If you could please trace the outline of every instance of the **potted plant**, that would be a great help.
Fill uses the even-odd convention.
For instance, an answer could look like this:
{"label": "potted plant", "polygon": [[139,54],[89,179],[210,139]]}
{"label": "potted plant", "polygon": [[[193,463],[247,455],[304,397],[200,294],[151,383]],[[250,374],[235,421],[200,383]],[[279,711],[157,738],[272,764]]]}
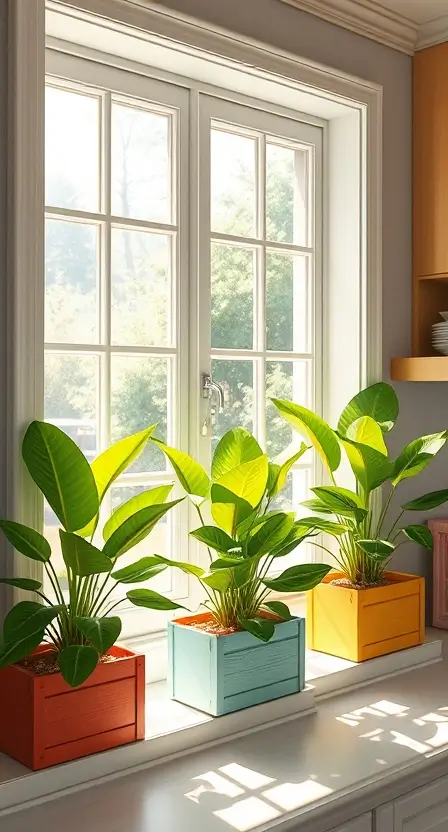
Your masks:
{"label": "potted plant", "polygon": [[[427,526],[401,520],[405,513],[433,509],[448,500],[448,489],[429,493],[403,504],[397,516],[391,516],[391,505],[397,489],[405,479],[418,475],[444,446],[448,437],[446,431],[418,438],[406,446],[394,461],[389,458],[384,437],[394,426],[399,410],[397,397],[392,387],[382,382],[361,390],[343,410],[336,431],[310,410],[291,402],[273,399],[273,403],[286,420],[315,447],[329,475],[330,484],[314,488],[315,497],[304,505],[321,515],[345,523],[348,528],[338,539],[337,551],[333,554],[339,570],[325,576],[323,583],[310,593],[307,617],[308,644],[310,648],[357,662],[420,644],[424,639],[424,578],[388,570],[390,559],[407,539],[430,550],[433,536]],[[346,454],[356,482],[355,491],[337,485],[335,475],[340,465],[342,450]],[[387,491],[381,511],[376,511],[376,495],[387,483]]]}
{"label": "potted plant", "polygon": [[[304,619],[291,615],[285,603],[270,599],[271,592],[297,592],[312,589],[331,569],[323,564],[306,564],[291,566],[278,576],[270,575],[272,565],[293,551],[303,541],[329,526],[335,534],[346,530],[346,524],[315,518],[296,521],[294,513],[274,509],[272,504],[283,488],[290,468],[308,448],[304,444],[294,456],[280,464],[270,462],[254,438],[242,428],[227,432],[217,446],[213,458],[210,478],[200,464],[183,452],[161,444],[162,449],[171,462],[181,484],[195,505],[201,525],[190,534],[207,547],[210,561],[209,571],[199,570],[197,574],[205,595],[205,612],[177,619],[168,624],[169,648],[169,680],[171,696],[177,700],[216,716],[303,690],[304,684]],[[207,523],[205,515],[209,510],[214,523]]]}
{"label": "potted plant", "polygon": [[[0,520],[0,527],[12,546],[26,557],[41,562],[54,595],[50,599],[39,581],[13,577],[2,578],[1,582],[35,594],[39,600],[19,601],[5,617],[0,648],[0,749],[32,769],[38,769],[143,738],[145,722],[144,696],[145,684],[144,657],[116,645],[121,629],[120,617],[110,614],[121,601],[116,598],[117,585],[147,580],[161,572],[170,563],[160,556],[144,558],[136,564],[120,569],[117,562],[122,555],[147,536],[159,520],[179,501],[165,502],[173,485],[151,489],[131,499],[116,510],[104,526],[104,545],[101,550],[92,541],[98,526],[101,504],[108,489],[116,479],[141,452],[152,435],[155,426],[117,442],[90,464],[75,443],[56,426],[35,420],[28,428],[23,440],[22,455],[31,476],[61,523],[60,536],[62,554],[66,568],[68,591],[64,592],[52,562],[50,544],[37,530],[12,521]],[[125,595],[132,603],[156,609],[174,610],[178,605],[155,592],[143,588],[129,590]]]}

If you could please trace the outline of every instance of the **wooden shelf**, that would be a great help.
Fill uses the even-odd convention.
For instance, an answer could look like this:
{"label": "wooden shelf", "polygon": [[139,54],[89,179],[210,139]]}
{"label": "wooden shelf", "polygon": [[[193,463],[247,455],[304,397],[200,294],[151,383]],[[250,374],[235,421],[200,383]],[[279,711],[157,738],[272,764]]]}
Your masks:
{"label": "wooden shelf", "polygon": [[416,382],[441,381],[448,381],[448,356],[394,358],[391,362],[391,379],[397,381],[412,381]]}

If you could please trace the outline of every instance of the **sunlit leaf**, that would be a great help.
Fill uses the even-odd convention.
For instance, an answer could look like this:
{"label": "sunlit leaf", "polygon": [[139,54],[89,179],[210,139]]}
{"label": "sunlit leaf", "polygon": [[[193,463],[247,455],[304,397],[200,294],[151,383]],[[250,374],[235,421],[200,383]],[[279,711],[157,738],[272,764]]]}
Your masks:
{"label": "sunlit leaf", "polygon": [[87,525],[97,513],[99,504],[97,488],[89,463],[73,440],[57,427],[49,423],[34,421],[29,426],[24,437],[22,447],[22,456],[30,474],[63,526],[68,531],[75,531]]}
{"label": "sunlit leaf", "polygon": [[294,403],[277,399],[272,399],[273,403],[282,415],[305,439],[311,441],[325,465],[333,472],[338,468],[341,460],[341,453],[338,439],[335,433],[325,421],[311,411],[304,407]]}
{"label": "sunlit leaf", "polygon": [[[102,453],[92,462],[91,467],[97,488],[100,506],[105,494],[113,483],[138,457],[144,449],[157,425],[153,425],[137,433],[119,440],[113,444]],[[91,536],[95,530],[99,518],[95,517],[89,524],[77,531],[84,536]]]}
{"label": "sunlit leaf", "polygon": [[167,568],[166,564],[162,563],[154,556],[148,556],[141,559],[134,563],[113,572],[111,576],[113,579],[121,583],[135,583],[147,581],[161,573]]}
{"label": "sunlit leaf", "polygon": [[150,506],[163,504],[169,495],[173,487],[173,483],[155,487],[133,497],[121,505],[114,511],[105,525],[103,531],[103,538],[106,542],[121,524],[130,517],[142,509]]}
{"label": "sunlit leaf", "polygon": [[159,505],[154,505],[140,510],[126,520],[118,527],[105,544],[103,551],[108,558],[115,558],[122,555],[147,537],[157,523],[167,512],[182,500],[177,500],[172,502]]}
{"label": "sunlit leaf", "polygon": [[213,484],[211,490],[211,514],[216,524],[233,538],[235,536],[237,527],[253,513],[253,509],[250,503],[238,497],[231,491],[218,484]]}
{"label": "sunlit leaf", "polygon": [[343,516],[353,516],[356,509],[363,509],[363,503],[361,497],[351,490],[336,486],[318,486],[311,489],[321,502],[330,510],[334,513]]}
{"label": "sunlit leaf", "polygon": [[418,474],[425,468],[434,457],[444,446],[448,438],[448,432],[442,432],[419,438],[413,441],[406,446],[397,458],[393,466],[393,470],[392,474],[394,487],[401,481]]}
{"label": "sunlit leaf", "polygon": [[394,544],[387,540],[375,539],[363,539],[356,541],[357,545],[369,556],[382,560],[391,557],[395,548]]}
{"label": "sunlit leaf", "polygon": [[175,560],[159,555],[152,556],[161,564],[165,564],[167,567],[178,568],[186,574],[194,575],[195,577],[199,578],[203,575],[205,571],[203,568],[191,563]]}
{"label": "sunlit leaf", "polygon": [[274,462],[269,462],[268,489],[270,497],[274,497],[281,492],[285,486],[288,475],[293,466],[303,455],[311,447],[302,443],[298,452],[281,464]]}
{"label": "sunlit leaf", "polygon": [[190,535],[210,548],[211,548],[220,553],[227,553],[236,550],[241,550],[239,544],[222,529],[215,526],[203,526],[189,533]]}
{"label": "sunlit leaf", "polygon": [[213,481],[217,481],[230,471],[244,463],[251,461],[263,455],[263,453],[257,441],[251,434],[241,427],[237,427],[226,432],[219,442],[213,456],[211,472]]}
{"label": "sunlit leaf", "polygon": [[168,446],[161,442],[157,441],[158,446],[168,458],[178,478],[181,485],[188,494],[197,497],[204,498],[208,495],[210,487],[210,481],[203,467],[190,456],[184,452]]}
{"label": "sunlit leaf", "polygon": [[399,408],[397,396],[393,388],[384,382],[379,382],[362,390],[352,398],[341,414],[338,424],[338,431],[345,436],[353,423],[364,416],[368,416],[378,423],[383,432],[391,430],[398,416]]}
{"label": "sunlit leaf", "polygon": [[353,422],[348,428],[346,434],[347,438],[359,444],[366,445],[385,456],[389,455],[387,449],[383,436],[383,432],[379,424],[369,416],[363,416]]}
{"label": "sunlit leaf", "polygon": [[356,479],[366,495],[377,488],[389,479],[392,473],[392,464],[382,453],[367,445],[359,444],[345,438],[342,443],[350,463],[351,467]]}
{"label": "sunlit leaf", "polygon": [[202,576],[201,581],[203,583],[208,587],[220,593],[224,593],[227,592],[232,582],[232,578],[230,570],[226,569],[222,569]]}
{"label": "sunlit leaf", "polygon": [[265,454],[262,456],[241,464],[221,477],[217,485],[228,490],[233,494],[250,504],[252,508],[258,506],[265,492],[267,483],[268,473],[268,460]]}

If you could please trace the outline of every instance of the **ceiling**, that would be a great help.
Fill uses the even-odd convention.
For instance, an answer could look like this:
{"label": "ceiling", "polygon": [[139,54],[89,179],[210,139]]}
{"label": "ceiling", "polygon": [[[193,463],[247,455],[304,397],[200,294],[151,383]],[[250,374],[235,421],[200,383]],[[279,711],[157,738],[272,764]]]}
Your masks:
{"label": "ceiling", "polygon": [[281,0],[288,4],[391,47],[412,55],[415,51],[448,41],[448,0]]}
{"label": "ceiling", "polygon": [[420,25],[436,19],[448,14],[448,0],[380,0],[377,4],[411,20]]}

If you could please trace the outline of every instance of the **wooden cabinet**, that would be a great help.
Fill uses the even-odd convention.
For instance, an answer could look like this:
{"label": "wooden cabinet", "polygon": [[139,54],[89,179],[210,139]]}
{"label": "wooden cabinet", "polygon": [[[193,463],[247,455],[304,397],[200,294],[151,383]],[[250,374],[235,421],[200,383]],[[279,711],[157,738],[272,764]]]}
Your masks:
{"label": "wooden cabinet", "polygon": [[346,823],[342,825],[331,831],[332,832],[373,832],[373,821],[372,816],[370,813],[362,816]]}
{"label": "wooden cabinet", "polygon": [[395,380],[434,381],[448,380],[448,358],[435,352],[431,344],[431,325],[442,320],[439,313],[448,310],[448,78],[448,42],[436,46],[417,52],[413,60],[413,276],[412,280],[413,304],[412,358],[398,358],[392,360],[391,375]]}
{"label": "wooden cabinet", "polygon": [[376,810],[374,832],[448,832],[448,777],[444,777],[431,784],[416,790]]}

